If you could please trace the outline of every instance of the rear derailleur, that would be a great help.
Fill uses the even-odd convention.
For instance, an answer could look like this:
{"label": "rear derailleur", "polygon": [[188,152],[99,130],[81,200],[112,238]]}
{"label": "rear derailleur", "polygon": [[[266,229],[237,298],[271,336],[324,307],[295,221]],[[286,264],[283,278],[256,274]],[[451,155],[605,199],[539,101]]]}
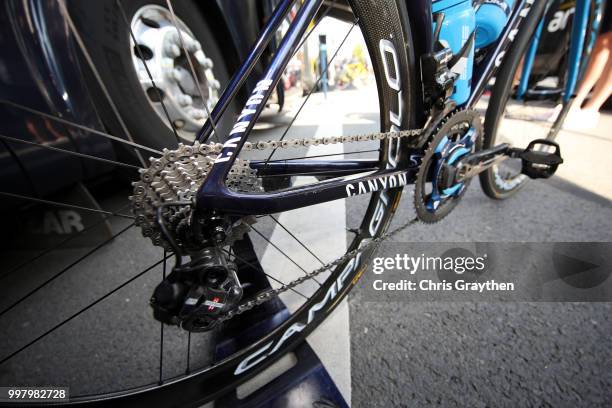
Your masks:
{"label": "rear derailleur", "polygon": [[[238,306],[243,294],[243,290],[237,275],[237,267],[220,248],[227,242],[229,223],[218,217],[211,217],[204,225],[212,224],[216,226],[202,229],[197,233],[183,234],[180,241],[183,245],[174,248],[176,263],[171,272],[156,288],[150,300],[155,319],[167,324],[176,325],[190,332],[200,332],[212,330],[220,322],[219,318]],[[183,265],[183,255],[188,256],[191,260]],[[202,243],[200,248],[194,246],[195,241]]]}

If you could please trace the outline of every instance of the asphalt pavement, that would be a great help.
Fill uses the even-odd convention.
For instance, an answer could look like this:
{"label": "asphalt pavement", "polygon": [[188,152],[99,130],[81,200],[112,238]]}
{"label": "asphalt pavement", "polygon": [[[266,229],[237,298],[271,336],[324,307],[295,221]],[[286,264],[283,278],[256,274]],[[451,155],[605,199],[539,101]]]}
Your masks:
{"label": "asphalt pavement", "polygon": [[[354,407],[483,406],[607,407],[612,403],[612,320],[610,303],[511,303],[435,302],[386,303],[362,301],[362,288],[357,287],[350,295],[352,398]],[[611,241],[612,207],[599,196],[592,196],[578,187],[560,180],[553,182],[532,182],[515,197],[505,202],[495,202],[485,198],[476,182],[458,208],[446,219],[435,225],[416,225],[393,240],[410,248],[410,242],[500,242],[536,242]],[[409,191],[402,204],[400,214],[411,214]]]}

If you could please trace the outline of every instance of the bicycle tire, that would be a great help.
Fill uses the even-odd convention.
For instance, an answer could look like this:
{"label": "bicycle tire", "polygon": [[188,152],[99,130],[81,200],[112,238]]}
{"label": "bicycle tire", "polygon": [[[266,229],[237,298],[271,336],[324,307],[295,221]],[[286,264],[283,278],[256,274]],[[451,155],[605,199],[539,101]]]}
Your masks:
{"label": "bicycle tire", "polygon": [[[504,117],[507,105],[512,95],[514,78],[521,61],[527,50],[541,17],[546,2],[536,2],[532,11],[526,19],[522,28],[503,60],[499,71],[496,77],[487,108],[484,122],[483,149],[488,149],[500,143],[498,139],[501,122]],[[494,166],[481,173],[479,177],[482,190],[488,197],[499,200],[509,198],[520,190],[525,184],[527,180],[525,176],[518,175],[510,181],[502,180],[498,173],[498,168]]]}

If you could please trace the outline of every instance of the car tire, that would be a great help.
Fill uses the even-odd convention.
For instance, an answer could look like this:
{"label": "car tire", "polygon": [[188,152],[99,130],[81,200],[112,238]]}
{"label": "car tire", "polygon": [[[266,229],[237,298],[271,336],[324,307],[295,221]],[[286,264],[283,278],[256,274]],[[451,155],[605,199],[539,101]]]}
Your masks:
{"label": "car tire", "polygon": [[[174,148],[178,142],[172,130],[162,119],[154,109],[140,83],[133,63],[129,29],[115,0],[98,0],[93,2],[77,1],[70,2],[70,13],[85,46],[110,96],[134,141],[143,145],[157,149]],[[191,1],[180,1],[173,4],[176,16],[186,24],[200,43],[203,51],[213,62],[212,72],[220,84],[220,94],[229,81],[228,69],[219,45],[215,40],[213,31],[207,23],[200,9]],[[81,66],[95,104],[104,123],[110,132],[121,137],[126,136],[98,82],[89,68],[85,59],[81,58]],[[162,0],[131,0],[121,2],[128,21],[145,5],[155,5],[166,8],[166,2]],[[233,103],[217,126],[221,141],[230,128],[235,108]],[[181,134],[180,141],[189,144],[193,138]]]}

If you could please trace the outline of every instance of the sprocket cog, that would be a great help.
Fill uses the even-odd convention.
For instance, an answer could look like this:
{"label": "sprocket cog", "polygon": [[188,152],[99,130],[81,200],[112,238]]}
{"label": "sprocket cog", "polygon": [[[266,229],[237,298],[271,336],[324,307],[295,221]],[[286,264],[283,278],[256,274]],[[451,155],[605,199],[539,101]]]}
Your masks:
{"label": "sprocket cog", "polygon": [[459,110],[452,113],[440,123],[430,138],[419,168],[415,183],[414,203],[417,216],[420,220],[426,223],[434,223],[439,221],[449,214],[456,206],[464,194],[471,180],[466,180],[449,186],[444,184],[445,172],[462,157],[473,152],[481,149],[482,143],[483,128],[480,114],[473,110]]}

